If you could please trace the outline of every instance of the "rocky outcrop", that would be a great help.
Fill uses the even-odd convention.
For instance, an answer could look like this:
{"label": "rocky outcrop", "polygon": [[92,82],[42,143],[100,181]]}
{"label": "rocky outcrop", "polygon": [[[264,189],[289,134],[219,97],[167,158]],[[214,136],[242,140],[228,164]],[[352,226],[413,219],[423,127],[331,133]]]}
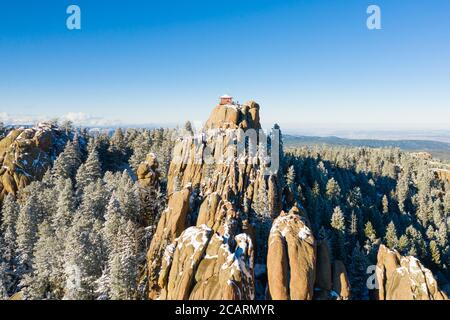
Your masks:
{"label": "rocky outcrop", "polygon": [[217,105],[212,112],[205,126],[206,129],[236,129],[240,128],[246,130],[251,128],[257,130],[261,129],[259,113],[260,105],[253,101],[250,101],[241,106],[235,105]]}
{"label": "rocky outcrop", "polygon": [[25,187],[32,181],[41,179],[56,157],[62,150],[67,141],[67,136],[57,128],[49,124],[42,123],[34,128],[22,128],[11,130],[7,136],[0,141],[0,203],[5,195],[11,193],[15,194],[19,190]]}
{"label": "rocky outcrop", "polygon": [[159,280],[159,285],[162,289],[159,299],[184,300],[188,299],[201,300],[209,299],[222,300],[254,300],[253,281],[253,253],[252,242],[249,236],[245,234],[240,234],[234,237],[235,248],[231,246],[228,238],[215,233],[205,225],[197,226],[185,230],[180,237],[176,239],[174,243],[167,247],[165,252]]}
{"label": "rocky outcrop", "polygon": [[272,228],[270,232],[267,265],[269,294],[273,300],[312,300],[316,273],[316,241],[310,229],[306,218],[303,216],[298,208],[294,207],[289,213],[282,212],[279,217],[275,219]]}
{"label": "rocky outcrop", "polygon": [[450,182],[450,166],[444,169],[435,169],[434,171],[437,177],[443,181],[447,181]]}
{"label": "rocky outcrop", "polygon": [[[197,225],[189,228],[182,232],[180,236],[165,248],[158,280],[158,299],[173,299],[177,300],[194,299],[198,300],[207,299],[254,299],[253,261],[254,257],[253,242],[250,234],[243,232],[238,234],[238,231],[243,229],[240,223],[242,221],[230,202],[218,198],[217,194],[213,193],[203,202],[201,212],[197,220]],[[210,220],[204,215],[208,214]],[[210,205],[205,209],[206,204]]]}
{"label": "rocky outcrop", "polygon": [[331,259],[328,245],[325,240],[318,241],[317,250],[316,275],[315,289],[318,293],[315,298],[321,300],[326,300],[330,298],[330,293],[333,287],[332,275],[332,270]]}
{"label": "rocky outcrop", "polygon": [[138,181],[140,182],[141,186],[145,187],[149,187],[151,186],[157,188],[159,185],[160,179],[160,175],[159,164],[156,157],[155,153],[151,153],[147,155],[147,156],[144,162],[139,165],[136,173]]}
{"label": "rocky outcrop", "polygon": [[343,262],[339,260],[336,260],[333,265],[333,295],[339,300],[348,300],[350,297],[350,284],[347,273],[346,268]]}
{"label": "rocky outcrop", "polygon": [[[148,296],[152,299],[255,299],[255,278],[254,273],[255,259],[260,256],[266,256],[266,246],[255,247],[257,235],[266,239],[268,235],[260,228],[263,217],[270,223],[272,218],[280,212],[281,202],[278,181],[276,172],[267,173],[267,160],[260,154],[245,153],[239,155],[237,141],[243,137],[238,136],[250,129],[260,129],[259,105],[254,102],[250,102],[243,105],[220,105],[214,109],[202,132],[194,136],[184,136],[179,138],[175,145],[168,175],[167,191],[169,198],[169,207],[161,218],[147,254],[147,267],[149,287]],[[145,163],[138,172],[141,181],[146,181],[150,165]],[[185,193],[186,187],[191,191],[182,197],[183,201],[173,200],[180,197],[180,190]],[[256,208],[255,203],[260,203],[262,208]],[[181,204],[174,206],[174,201]]]}
{"label": "rocky outcrop", "polygon": [[381,245],[378,252],[377,259],[376,273],[378,289],[377,291],[379,300],[447,300],[445,293],[439,290],[438,285],[432,273],[421,264],[419,260],[411,256],[405,257],[400,255],[397,251],[389,249],[383,245]]}
{"label": "rocky outcrop", "polygon": [[149,298],[156,298],[158,292],[160,287],[158,285],[159,273],[161,269],[162,259],[167,248],[184,231],[187,225],[187,217],[189,210],[189,202],[191,191],[190,189],[185,189],[172,195],[169,200],[167,208],[162,214],[148,251],[147,253],[148,269]]}

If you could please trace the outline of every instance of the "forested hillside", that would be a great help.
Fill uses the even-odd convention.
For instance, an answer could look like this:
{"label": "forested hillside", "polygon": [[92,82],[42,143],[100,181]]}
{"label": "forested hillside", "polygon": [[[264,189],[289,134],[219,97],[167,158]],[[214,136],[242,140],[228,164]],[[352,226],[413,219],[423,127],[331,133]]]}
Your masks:
{"label": "forested hillside", "polygon": [[449,253],[448,233],[450,208],[450,183],[436,178],[427,160],[402,152],[397,149],[379,149],[332,147],[305,148],[291,149],[286,153],[286,184],[308,213],[314,232],[329,241],[333,257],[344,261],[348,267],[350,280],[354,297],[361,298],[365,284],[360,281],[364,276],[367,265],[376,264],[376,254],[379,244],[383,243],[405,255],[415,256],[438,275],[444,284],[448,281]]}
{"label": "forested hillside", "polygon": [[[117,129],[113,135],[103,134],[92,135],[86,130],[75,129],[68,123],[52,129],[63,133],[68,140],[63,149],[54,156],[51,165],[41,179],[37,179],[11,193],[6,193],[2,203],[0,237],[0,297],[5,298],[17,295],[24,299],[147,299],[146,254],[160,217],[168,204],[167,180],[175,139],[174,130],[164,129],[145,130]],[[390,148],[381,149],[334,147],[303,147],[284,151],[278,185],[282,207],[289,211],[291,202],[306,211],[311,229],[317,240],[328,243],[331,261],[342,261],[346,267],[351,289],[350,299],[369,299],[366,286],[367,266],[376,264],[378,247],[383,244],[405,256],[415,256],[435,274],[441,287],[445,287],[450,279],[448,231],[450,222],[450,182],[435,177],[428,160]],[[267,196],[258,196],[252,207],[256,212],[268,210]],[[261,230],[256,236],[256,242],[262,249],[267,242],[268,231]],[[254,274],[265,279],[266,254],[257,259],[261,269]],[[256,297],[264,297],[266,280],[257,283]],[[1,128],[2,141],[12,133],[11,129]],[[250,224],[258,231],[262,220],[250,220]],[[280,212],[269,212],[269,216],[277,217]],[[149,182],[138,181],[139,174]],[[191,126],[187,123],[186,132],[192,132]],[[190,220],[197,218],[193,211]],[[178,191],[184,186],[174,186]]]}

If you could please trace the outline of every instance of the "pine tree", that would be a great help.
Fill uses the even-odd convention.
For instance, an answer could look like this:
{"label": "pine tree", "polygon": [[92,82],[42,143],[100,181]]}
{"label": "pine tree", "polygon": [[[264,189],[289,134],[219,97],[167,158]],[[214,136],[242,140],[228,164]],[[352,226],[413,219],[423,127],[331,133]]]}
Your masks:
{"label": "pine tree", "polygon": [[117,240],[117,236],[123,215],[122,209],[118,200],[114,193],[113,193],[108,204],[105,216],[105,220],[103,232],[104,237],[104,241],[111,252],[114,247]]}
{"label": "pine tree", "polygon": [[118,200],[122,209],[124,216],[128,219],[136,223],[137,223],[140,217],[140,203],[139,188],[139,184],[134,182],[129,175],[127,171],[124,171],[120,179],[120,182],[116,191],[115,192]]}
{"label": "pine tree", "polygon": [[64,187],[59,193],[57,203],[57,209],[53,217],[52,225],[56,232],[60,234],[65,234],[67,230],[70,226],[72,219],[75,202],[74,200],[72,183],[71,179],[66,179],[64,183]]}
{"label": "pine tree", "polygon": [[111,138],[108,150],[109,156],[104,160],[107,160],[107,169],[112,170],[116,170],[124,166],[128,152],[128,149],[123,132],[121,128],[117,128]]}
{"label": "pine tree", "polygon": [[115,300],[129,300],[135,298],[138,272],[137,249],[137,238],[135,225],[130,220],[126,223],[122,223],[119,228],[118,236],[118,240],[112,253],[110,259],[110,268],[111,298]]}
{"label": "pine tree", "polygon": [[65,271],[66,279],[64,299],[73,300],[88,300],[95,299],[96,295],[96,280],[101,277],[105,262],[105,253],[103,241],[101,235],[101,224],[93,217],[82,212],[75,213],[75,215],[72,227],[69,232],[65,248]]}
{"label": "pine tree", "polygon": [[97,300],[110,300],[111,283],[109,266],[106,267],[108,268],[104,270],[101,277],[95,281],[96,288],[95,292],[97,296]]}
{"label": "pine tree", "polygon": [[138,167],[145,159],[151,149],[153,144],[153,140],[148,130],[144,130],[139,133],[132,143],[132,147],[133,153],[130,158],[129,162],[131,166],[136,173]]}
{"label": "pine tree", "polygon": [[0,300],[4,300],[8,299],[9,296],[8,291],[9,284],[8,271],[8,267],[6,263],[1,259],[1,254],[0,256]]}
{"label": "pine tree", "polygon": [[292,164],[291,167],[290,165],[286,174],[286,185],[291,188],[292,191],[294,188],[296,175],[294,166]]}
{"label": "pine tree", "polygon": [[434,239],[435,235],[435,233],[434,229],[432,225],[429,225],[427,229],[426,234],[427,238],[430,240]]}
{"label": "pine tree", "polygon": [[16,227],[17,241],[16,239],[18,266],[18,273],[22,276],[31,272],[32,270],[32,262],[34,245],[37,239],[37,228],[38,224],[37,217],[39,214],[38,209],[37,198],[35,194],[31,194],[24,206],[20,209],[17,221]]}
{"label": "pine tree", "polygon": [[396,228],[394,222],[391,221],[388,226],[386,230],[385,239],[386,245],[391,249],[396,249],[398,244],[398,241]]}
{"label": "pine tree", "polygon": [[444,208],[444,212],[445,212],[447,216],[450,215],[450,182],[448,185],[447,183],[446,191],[444,197],[443,204]]}
{"label": "pine tree", "polygon": [[288,204],[292,205],[296,200],[298,197],[296,191],[297,191],[295,187],[295,179],[296,175],[294,166],[293,165],[288,168],[285,178],[286,184],[286,185],[288,189],[288,194],[289,194],[286,200],[284,201],[289,202]]}
{"label": "pine tree", "polygon": [[331,220],[331,226],[334,230],[334,236],[332,241],[333,247],[334,258],[340,260],[344,261],[346,256],[345,253],[345,222],[344,215],[340,207],[336,207],[333,212]]}
{"label": "pine tree", "polygon": [[406,254],[408,249],[410,245],[408,237],[405,235],[403,235],[399,238],[397,247],[398,251],[402,254]]}
{"label": "pine tree", "polygon": [[121,128],[117,128],[111,138],[110,143],[110,148],[114,150],[116,150],[120,152],[125,152],[125,151],[127,147],[124,134],[123,135],[123,131]]}
{"label": "pine tree", "polygon": [[340,207],[339,206],[334,209],[331,220],[331,227],[332,227],[336,230],[343,232],[345,231],[345,222],[344,215]]}
{"label": "pine tree", "polygon": [[415,256],[419,258],[424,258],[426,255],[426,251],[427,253],[425,242],[420,232],[412,226],[409,226],[406,230],[406,236],[408,237],[410,245],[410,249],[409,250],[408,255],[413,256]]}
{"label": "pine tree", "polygon": [[367,275],[366,271],[369,264],[366,256],[361,250],[359,245],[357,243],[352,252],[348,275],[349,276],[351,291],[351,296],[352,300],[368,299],[368,294],[366,285]]}
{"label": "pine tree", "polygon": [[88,158],[85,163],[82,164],[79,168],[76,175],[77,186],[79,190],[83,190],[86,186],[97,181],[97,179],[101,178],[101,167],[97,151],[94,148],[89,154]]}
{"label": "pine tree", "polygon": [[341,190],[340,186],[339,185],[334,178],[329,179],[326,186],[326,196],[330,199],[336,199],[340,196]]}
{"label": "pine tree", "polygon": [[433,239],[431,242],[430,240],[430,252],[432,260],[432,262],[438,266],[440,266],[441,262],[441,256],[439,248],[437,244]]}
{"label": "pine tree", "polygon": [[109,198],[109,193],[101,179],[99,179],[95,182],[91,183],[85,187],[80,207],[79,206],[80,211],[87,216],[93,217],[103,221],[106,208]]}
{"label": "pine tree", "polygon": [[399,179],[397,182],[396,194],[397,196],[398,204],[400,212],[404,212],[405,210],[405,201],[407,200],[409,192],[409,181],[407,175],[403,173],[404,174],[401,174]]}
{"label": "pine tree", "polygon": [[385,216],[386,215],[389,213],[389,203],[388,199],[386,195],[384,195],[382,199],[382,212]]}
{"label": "pine tree", "polygon": [[187,121],[184,126],[184,129],[186,134],[191,136],[194,135],[194,131],[192,125],[193,124],[189,121]]}
{"label": "pine tree", "polygon": [[355,236],[359,235],[358,234],[358,220],[357,216],[355,212],[352,212],[350,226],[350,235]]}
{"label": "pine tree", "polygon": [[441,222],[439,226],[438,235],[438,239],[439,243],[442,248],[446,248],[448,244],[448,230],[447,225],[445,222]]}
{"label": "pine tree", "polygon": [[252,206],[258,216],[265,218],[270,218],[271,214],[269,206],[268,196],[267,191],[265,186],[265,182],[261,182],[259,187],[256,200],[253,204]]}
{"label": "pine tree", "polygon": [[78,140],[77,139],[73,141],[69,141],[66,145],[64,150],[58,157],[55,161],[52,171],[54,175],[63,179],[67,179],[69,178],[74,179],[78,169],[81,164],[81,154]]}
{"label": "pine tree", "polygon": [[54,279],[57,263],[58,255],[63,253],[56,249],[60,245],[54,235],[54,231],[49,223],[46,221],[39,225],[38,239],[34,248],[33,267],[33,273],[24,279],[23,283],[25,284],[24,297],[27,299],[60,299],[61,297],[62,287],[57,288],[56,286],[63,283],[58,283],[60,279]]}
{"label": "pine tree", "polygon": [[11,193],[5,197],[1,213],[2,215],[1,233],[3,236],[3,241],[2,248],[4,261],[7,265],[7,267],[10,272],[14,269],[16,250],[16,240],[17,236],[16,231],[16,222],[18,218],[19,212],[19,207],[16,202],[13,195]]}
{"label": "pine tree", "polygon": [[369,221],[368,221],[365,226],[364,232],[366,237],[371,241],[373,242],[377,238],[375,229],[373,227],[372,223]]}
{"label": "pine tree", "polygon": [[435,226],[439,226],[442,221],[444,220],[443,215],[443,205],[440,199],[438,197],[433,203],[433,221],[435,225]]}

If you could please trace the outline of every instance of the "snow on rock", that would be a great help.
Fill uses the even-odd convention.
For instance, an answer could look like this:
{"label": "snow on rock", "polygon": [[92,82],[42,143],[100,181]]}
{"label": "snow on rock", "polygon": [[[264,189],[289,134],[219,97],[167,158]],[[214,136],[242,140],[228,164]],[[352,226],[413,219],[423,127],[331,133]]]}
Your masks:
{"label": "snow on rock", "polygon": [[187,224],[187,217],[189,210],[190,189],[184,189],[171,195],[168,202],[168,206],[161,216],[150,246],[147,253],[147,272],[149,291],[149,298],[153,299],[157,297],[161,288],[158,284],[163,264],[168,262],[167,255],[171,253],[166,250],[185,229]]}
{"label": "snow on rock", "polygon": [[142,186],[147,187],[152,187],[157,188],[159,184],[160,176],[161,175],[156,155],[153,153],[149,153],[144,161],[139,165],[136,173],[138,180]]}
{"label": "snow on rock", "polygon": [[236,247],[230,247],[222,235],[216,234],[212,237],[207,249],[206,256],[211,258],[202,260],[195,276],[196,282],[189,299],[200,300],[253,300],[255,296],[254,287],[254,268],[253,264],[254,254],[252,241],[250,236],[246,234],[239,234],[234,237],[236,243]]}
{"label": "snow on rock", "polygon": [[436,281],[430,270],[424,267],[418,259],[411,256],[403,257],[397,251],[388,249],[385,245],[381,245],[378,252],[376,273],[378,286],[378,299],[383,300],[447,300],[446,295],[439,289]]}
{"label": "snow on rock", "polygon": [[56,158],[59,153],[63,151],[64,147],[68,140],[66,133],[51,124],[41,123],[33,128],[18,128],[13,130],[4,138],[0,140],[0,203],[7,193],[15,193],[19,190],[25,187],[33,181],[41,179]]}
{"label": "snow on rock", "polygon": [[272,299],[277,300],[309,300],[313,298],[313,292],[315,279],[316,255],[316,241],[309,228],[307,219],[301,215],[300,209],[293,207],[289,213],[282,212],[279,217],[275,219],[270,232],[267,265],[269,292]]}
{"label": "snow on rock", "polygon": [[188,299],[196,270],[203,256],[211,235],[211,229],[204,225],[197,227],[191,227],[187,229],[176,239],[172,245],[176,250],[165,251],[164,258],[167,255],[172,256],[169,258],[165,258],[162,265],[159,277],[158,283],[162,289],[160,299],[181,300]]}

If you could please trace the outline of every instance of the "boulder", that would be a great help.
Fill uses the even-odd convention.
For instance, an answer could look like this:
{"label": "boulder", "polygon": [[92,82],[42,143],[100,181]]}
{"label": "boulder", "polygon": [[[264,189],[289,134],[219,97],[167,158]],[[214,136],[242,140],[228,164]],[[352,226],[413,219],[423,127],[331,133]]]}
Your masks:
{"label": "boulder", "polygon": [[138,180],[143,187],[147,187],[151,186],[157,188],[159,185],[160,174],[159,165],[155,153],[150,153],[146,158],[146,160],[139,165],[136,174]]}

